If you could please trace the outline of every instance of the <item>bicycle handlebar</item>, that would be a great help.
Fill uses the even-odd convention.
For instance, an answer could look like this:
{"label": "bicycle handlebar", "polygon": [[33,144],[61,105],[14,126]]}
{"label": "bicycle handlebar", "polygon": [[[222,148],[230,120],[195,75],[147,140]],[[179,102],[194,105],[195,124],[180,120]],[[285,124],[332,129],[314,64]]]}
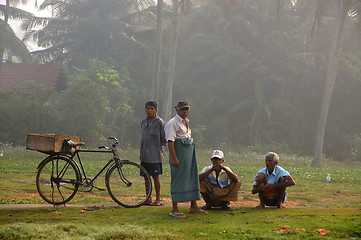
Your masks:
{"label": "bicycle handlebar", "polygon": [[102,145],[104,146],[99,146],[98,149],[104,149],[102,148],[109,150],[112,148],[115,148],[118,143],[119,143],[116,137],[109,137],[109,139],[114,141],[111,145],[111,147],[109,147]]}

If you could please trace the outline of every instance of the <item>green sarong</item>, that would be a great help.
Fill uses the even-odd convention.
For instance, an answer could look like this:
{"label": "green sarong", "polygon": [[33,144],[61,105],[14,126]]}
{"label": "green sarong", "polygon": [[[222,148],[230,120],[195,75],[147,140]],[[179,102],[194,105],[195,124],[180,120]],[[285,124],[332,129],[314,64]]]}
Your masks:
{"label": "green sarong", "polygon": [[174,143],[175,147],[175,151],[179,162],[179,168],[172,167],[172,158],[169,154],[169,161],[171,172],[171,194],[172,202],[174,203],[192,201],[196,200],[200,200],[200,193],[198,171],[195,150],[195,145],[192,140],[186,139],[177,139]]}

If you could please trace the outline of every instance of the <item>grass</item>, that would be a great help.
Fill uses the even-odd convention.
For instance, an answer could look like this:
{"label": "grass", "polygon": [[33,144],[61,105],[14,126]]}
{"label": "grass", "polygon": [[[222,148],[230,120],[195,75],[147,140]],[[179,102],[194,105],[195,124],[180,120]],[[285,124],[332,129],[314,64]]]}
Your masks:
{"label": "grass", "polygon": [[[273,209],[256,209],[248,207],[241,207],[232,212],[213,211],[206,215],[188,215],[186,219],[175,219],[168,216],[169,209],[165,207],[155,208],[145,207],[135,209],[115,208],[104,208],[90,209],[84,212],[79,208],[46,209],[8,210],[0,210],[0,239],[351,239],[361,239],[360,210],[350,209],[300,209],[292,208],[279,210]],[[316,231],[321,228],[331,232],[321,237]],[[280,229],[286,225],[292,228],[284,231]],[[186,211],[186,207],[181,209]]]}
{"label": "grass", "polygon": [[[91,207],[84,209],[78,207],[54,208],[48,204],[49,208],[0,210],[0,239],[361,239],[361,179],[359,163],[340,163],[326,160],[324,168],[310,168],[311,158],[292,155],[280,155],[280,165],[289,171],[297,184],[288,189],[289,198],[286,202],[287,209],[253,209],[257,202],[257,196],[250,194],[255,173],[264,166],[264,154],[248,151],[241,153],[226,152],[226,163],[240,178],[242,182],[238,205],[234,204],[234,212],[212,211],[205,216],[187,214],[187,219],[175,219],[167,215],[171,207],[142,207],[134,209],[107,207]],[[44,203],[36,191],[35,181],[37,166],[46,155],[32,151],[26,151],[21,148],[5,148],[0,150],[4,150],[4,157],[0,158],[0,204],[23,204]],[[95,190],[93,193],[78,193],[69,203],[113,203],[106,192]],[[104,155],[85,154],[83,160],[89,176],[93,176],[107,161]],[[162,178],[162,199],[169,199],[170,174],[168,165],[165,161]],[[197,150],[199,171],[209,163],[211,150]],[[138,161],[138,150],[123,151],[124,158]],[[104,174],[94,183],[99,187],[104,187]],[[325,236],[319,236],[318,229],[329,231]],[[327,174],[331,174],[331,182],[327,184],[325,180]],[[187,213],[187,205],[181,205],[181,210]],[[285,224],[291,228],[283,231]]]}

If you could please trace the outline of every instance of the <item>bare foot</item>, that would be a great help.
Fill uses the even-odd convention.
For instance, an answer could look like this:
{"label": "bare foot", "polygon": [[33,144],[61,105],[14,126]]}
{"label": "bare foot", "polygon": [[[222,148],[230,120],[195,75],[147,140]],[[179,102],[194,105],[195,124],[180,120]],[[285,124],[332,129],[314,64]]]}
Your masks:
{"label": "bare foot", "polygon": [[190,206],[189,211],[194,212],[201,210],[203,210],[203,209],[197,206],[198,207],[191,207]]}
{"label": "bare foot", "polygon": [[256,208],[265,208],[265,205],[264,205],[260,203],[257,207],[256,205]]}
{"label": "bare foot", "polygon": [[277,208],[287,208],[285,206],[281,204],[282,205],[277,206]]}

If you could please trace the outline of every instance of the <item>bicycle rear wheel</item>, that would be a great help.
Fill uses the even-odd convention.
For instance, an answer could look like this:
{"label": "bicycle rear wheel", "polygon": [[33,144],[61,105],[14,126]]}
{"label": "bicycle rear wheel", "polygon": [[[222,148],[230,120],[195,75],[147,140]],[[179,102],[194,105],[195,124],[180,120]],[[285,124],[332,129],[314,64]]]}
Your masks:
{"label": "bicycle rear wheel", "polygon": [[128,161],[122,162],[122,166],[118,168],[116,164],[111,167],[107,173],[105,179],[107,188],[110,195],[115,202],[124,207],[131,208],[139,207],[148,200],[151,195],[152,188],[152,184],[151,179],[149,174],[141,165]]}
{"label": "bicycle rear wheel", "polygon": [[52,156],[46,159],[40,164],[36,179],[36,183],[37,189],[41,197],[47,202],[54,205],[59,205],[64,204],[72,199],[76,193],[78,189],[80,180],[80,175],[78,170],[74,163],[70,159],[66,157],[57,155],[58,156]]}

